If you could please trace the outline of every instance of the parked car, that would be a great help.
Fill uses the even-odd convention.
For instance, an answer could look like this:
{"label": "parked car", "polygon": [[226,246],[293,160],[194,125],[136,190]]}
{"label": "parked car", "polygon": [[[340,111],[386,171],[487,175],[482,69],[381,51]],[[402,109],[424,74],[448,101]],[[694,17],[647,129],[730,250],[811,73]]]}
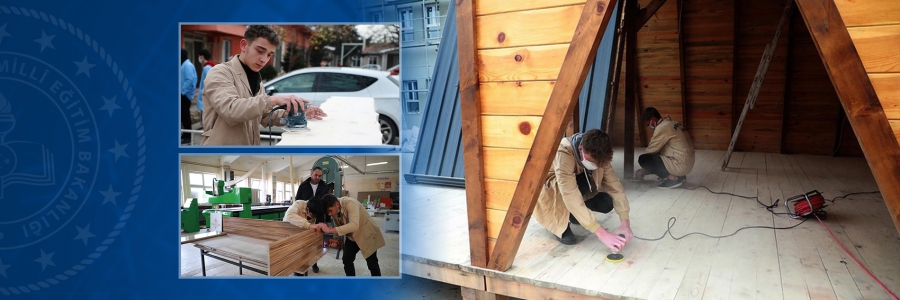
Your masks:
{"label": "parked car", "polygon": [[381,70],[381,66],[377,64],[368,64],[360,67],[360,68],[364,69],[380,71]]}
{"label": "parked car", "polygon": [[[291,94],[309,100],[312,105],[319,106],[332,96],[359,97],[370,97],[375,99],[376,111],[379,115],[379,121],[383,144],[399,144],[400,105],[399,96],[399,89],[400,83],[387,72],[362,69],[357,68],[321,67],[314,67],[297,70],[274,79],[264,84],[267,93],[276,94]],[[284,133],[284,128],[272,126],[272,133]],[[262,133],[269,133],[269,127],[264,127],[260,129]]]}

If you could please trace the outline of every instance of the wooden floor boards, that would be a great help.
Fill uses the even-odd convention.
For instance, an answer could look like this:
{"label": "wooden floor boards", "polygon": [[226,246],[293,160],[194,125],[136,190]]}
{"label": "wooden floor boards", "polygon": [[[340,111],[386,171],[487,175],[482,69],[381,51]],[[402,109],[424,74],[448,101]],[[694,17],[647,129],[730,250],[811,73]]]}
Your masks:
{"label": "wooden floor boards", "polygon": [[[572,227],[580,242],[575,245],[565,245],[531,219],[512,268],[504,272],[471,267],[468,258],[468,242],[464,190],[423,185],[406,185],[403,190],[408,196],[404,216],[403,259],[419,266],[426,265],[468,276],[484,276],[488,291],[512,294],[528,290],[545,294],[553,292],[624,299],[888,299],[888,295],[856,265],[815,219],[789,230],[749,229],[727,238],[715,239],[694,235],[676,241],[668,236],[658,241],[634,240],[622,251],[626,258],[622,263],[609,263],[604,258],[609,252],[593,235],[577,225]],[[685,187],[706,186],[713,190],[758,197],[766,205],[816,188],[829,199],[851,192],[876,191],[877,187],[865,161],[860,158],[842,158],[762,153],[734,153],[727,171],[718,170],[724,151],[698,150],[694,170],[689,174]],[[678,218],[671,231],[676,237],[695,231],[713,235],[728,235],[745,226],[790,227],[800,222],[784,215],[774,216],[753,199],[713,194],[703,189],[657,189],[655,181],[623,181],[631,207],[632,230],[639,237],[656,238],[666,231],[668,218]],[[900,262],[896,258],[900,243],[880,194],[866,194],[829,202],[827,224],[842,243],[892,290],[900,292]],[[607,230],[615,230],[620,222],[616,214],[598,214],[597,218]],[[619,150],[614,157],[617,174],[621,176],[622,156]],[[782,201],[774,212],[785,213]]]}

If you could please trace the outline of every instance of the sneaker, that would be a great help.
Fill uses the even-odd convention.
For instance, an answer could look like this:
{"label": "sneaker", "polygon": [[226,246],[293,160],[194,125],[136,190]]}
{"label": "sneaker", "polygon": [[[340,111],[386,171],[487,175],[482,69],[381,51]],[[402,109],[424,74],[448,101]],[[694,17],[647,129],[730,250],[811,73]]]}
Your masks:
{"label": "sneaker", "polygon": [[574,245],[576,242],[576,238],[574,234],[568,226],[565,232],[563,233],[561,238],[559,238],[560,243],[567,245]]}
{"label": "sneaker", "polygon": [[319,266],[318,268],[317,264],[314,264],[312,267],[312,271],[315,273],[319,273]]}
{"label": "sneaker", "polygon": [[678,179],[674,180],[669,180],[667,179],[657,186],[658,188],[667,189],[671,189],[679,187],[683,184],[683,180],[679,177]]}
{"label": "sneaker", "polygon": [[634,174],[634,180],[643,180],[644,178],[644,170],[642,169],[638,169]]}

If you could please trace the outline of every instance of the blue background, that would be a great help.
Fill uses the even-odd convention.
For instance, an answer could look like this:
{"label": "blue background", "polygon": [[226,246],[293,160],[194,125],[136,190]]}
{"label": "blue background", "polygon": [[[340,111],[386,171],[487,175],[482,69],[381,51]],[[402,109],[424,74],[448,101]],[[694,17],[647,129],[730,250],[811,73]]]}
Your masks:
{"label": "blue background", "polygon": [[[44,233],[41,241],[29,245],[0,250],[5,276],[0,276],[0,297],[31,299],[210,298],[215,299],[277,297],[385,298],[377,293],[400,285],[401,279],[362,280],[350,279],[179,279],[178,217],[174,199],[179,197],[179,153],[286,153],[284,148],[179,148],[178,88],[179,22],[242,23],[346,23],[363,22],[362,2],[357,0],[297,1],[224,1],[205,2],[159,1],[5,1],[0,6],[0,23],[10,35],[0,39],[0,51],[31,55],[54,66],[79,89],[91,108],[97,130],[91,141],[99,144],[91,169],[97,176],[85,194],[83,208],[67,210],[66,223],[57,222],[53,227],[60,230],[54,234]],[[29,99],[36,92],[13,82],[0,80],[0,91],[17,110],[17,139],[52,145],[59,172],[69,172],[73,163],[68,142],[73,139],[55,108],[45,109],[51,98]],[[7,217],[0,217],[0,222],[15,220],[16,216],[33,214],[39,207],[15,204],[24,200],[52,201],[50,193],[28,194],[20,187],[1,198]],[[8,234],[0,238],[0,244],[23,245],[34,241],[36,237],[16,239],[10,230],[19,230],[21,224],[4,224],[0,229]],[[291,153],[320,153],[337,154],[360,153],[360,149],[311,148],[291,149]],[[41,49],[41,31],[54,36],[51,48]],[[88,74],[78,72],[77,64],[83,57],[93,65]],[[79,232],[89,225],[90,238],[79,238]],[[64,20],[75,32],[61,28],[57,20]],[[114,96],[116,108],[111,109],[104,101]],[[69,183],[64,174],[58,174],[60,185]],[[107,191],[118,193],[110,204]],[[51,264],[39,259],[52,253]],[[382,149],[368,152],[389,152]]]}

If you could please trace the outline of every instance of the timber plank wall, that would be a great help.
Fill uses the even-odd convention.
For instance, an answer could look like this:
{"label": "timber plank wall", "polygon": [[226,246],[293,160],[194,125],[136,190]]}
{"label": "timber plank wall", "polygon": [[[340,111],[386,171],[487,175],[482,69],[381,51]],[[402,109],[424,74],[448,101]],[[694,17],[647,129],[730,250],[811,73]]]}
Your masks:
{"label": "timber plank wall", "polygon": [[[678,0],[669,0],[638,32],[637,58],[639,110],[652,106],[678,121],[686,122],[697,149],[726,150],[741,112],[766,44],[771,42],[786,2],[782,0],[737,1],[701,0],[684,1],[680,16],[683,30],[685,97],[686,103],[682,104],[681,70],[678,27],[679,19]],[[841,156],[863,156],[850,124],[842,117],[841,104],[802,19],[794,6],[791,21],[786,22],[754,109],[750,110],[735,147],[736,151],[826,155],[835,154]],[[869,62],[879,71],[867,68],[896,133],[900,130],[900,62],[890,63],[890,50],[876,50],[871,51]],[[868,21],[868,17],[858,16],[861,24],[845,20],[855,42],[867,38],[876,40],[891,36],[900,40],[900,11],[892,15],[885,13],[881,21]],[[615,145],[624,145],[624,84],[620,82],[615,115],[610,132]],[[645,146],[653,133],[638,121],[634,137],[636,145]],[[835,0],[843,13],[850,0]],[[641,6],[646,6],[651,0],[640,0]],[[861,51],[861,56],[866,63],[866,51]],[[896,42],[894,49],[900,49],[900,42]],[[897,0],[876,0],[885,3]]]}
{"label": "timber plank wall", "polygon": [[900,142],[900,1],[894,0],[869,0],[865,1],[845,0],[834,0],[867,72],[895,135]]}

